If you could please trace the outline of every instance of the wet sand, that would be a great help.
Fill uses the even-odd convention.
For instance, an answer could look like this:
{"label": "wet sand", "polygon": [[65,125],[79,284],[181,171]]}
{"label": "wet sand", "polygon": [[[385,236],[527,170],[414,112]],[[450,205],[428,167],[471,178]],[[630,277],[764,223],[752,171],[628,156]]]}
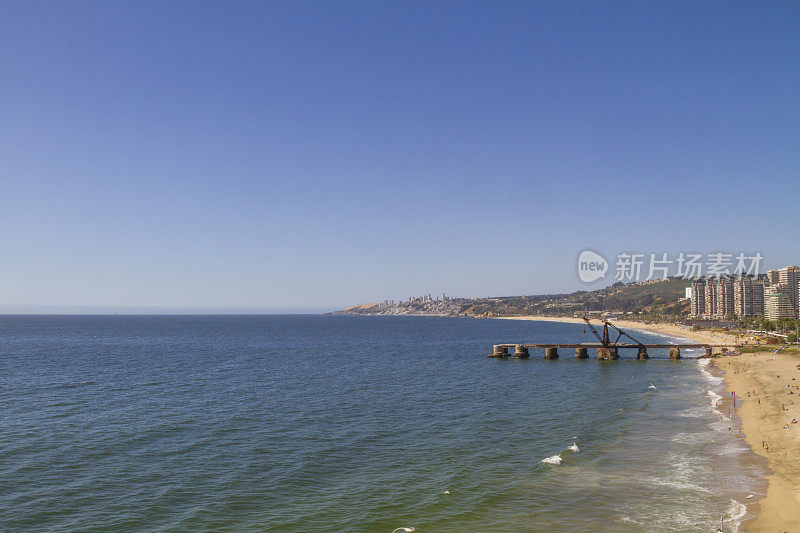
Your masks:
{"label": "wet sand", "polygon": [[[800,356],[766,352],[717,357],[713,361],[725,379],[728,392],[735,393],[735,412],[741,422],[742,431],[746,441],[755,453],[765,458],[771,473],[767,478],[768,484],[766,497],[760,501],[757,516],[745,524],[745,530],[753,532],[800,532],[800,367]],[[735,336],[715,332],[697,331],[669,324],[648,324],[614,319],[613,323],[624,329],[641,330],[685,338],[698,342],[726,344],[736,342]],[[582,319],[571,317],[532,317],[512,317],[516,319],[583,323]]]}

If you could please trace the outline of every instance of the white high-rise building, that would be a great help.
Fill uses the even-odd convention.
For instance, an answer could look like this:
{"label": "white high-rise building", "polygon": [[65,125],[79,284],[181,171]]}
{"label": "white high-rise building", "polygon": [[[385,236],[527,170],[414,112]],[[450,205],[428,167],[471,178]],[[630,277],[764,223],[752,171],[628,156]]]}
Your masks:
{"label": "white high-rise building", "polygon": [[783,318],[797,318],[798,302],[800,302],[800,267],[790,266],[779,269],[767,271],[764,299],[765,317],[772,320]]}
{"label": "white high-rise building", "polygon": [[698,318],[705,316],[706,312],[705,311],[705,289],[706,281],[701,279],[699,280],[693,280],[690,288],[691,292],[690,316]]}

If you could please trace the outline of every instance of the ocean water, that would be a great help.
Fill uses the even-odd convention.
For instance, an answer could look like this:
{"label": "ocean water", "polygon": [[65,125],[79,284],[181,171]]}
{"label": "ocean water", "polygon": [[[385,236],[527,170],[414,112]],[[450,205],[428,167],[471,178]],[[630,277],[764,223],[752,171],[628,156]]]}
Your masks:
{"label": "ocean water", "polygon": [[[236,530],[289,532],[338,531],[390,532],[400,527],[414,527],[417,532],[618,531],[733,531],[751,515],[764,488],[764,467],[736,435],[737,427],[716,400],[724,395],[720,379],[698,360],[671,361],[656,350],[647,362],[624,358],[618,361],[576,360],[564,349],[559,360],[545,361],[537,350],[528,361],[487,359],[494,342],[591,342],[582,325],[450,318],[309,316],[20,316],[0,318],[0,530],[75,531],[159,531]],[[664,339],[639,333],[643,341]]]}

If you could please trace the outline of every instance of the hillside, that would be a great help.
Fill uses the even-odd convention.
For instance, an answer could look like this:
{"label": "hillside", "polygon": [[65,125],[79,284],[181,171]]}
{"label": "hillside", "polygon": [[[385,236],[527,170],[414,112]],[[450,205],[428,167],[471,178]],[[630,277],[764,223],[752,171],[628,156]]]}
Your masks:
{"label": "hillside", "polygon": [[492,297],[488,298],[451,298],[444,300],[427,300],[417,299],[410,302],[402,302],[391,305],[370,304],[353,306],[337,312],[343,314],[462,316],[479,317],[534,315],[544,315],[557,316],[592,313],[622,314],[645,319],[687,317],[689,310],[689,302],[685,297],[685,289],[691,282],[677,277],[664,280],[625,284],[620,282],[602,289],[591,291],[579,291],[568,294]]}

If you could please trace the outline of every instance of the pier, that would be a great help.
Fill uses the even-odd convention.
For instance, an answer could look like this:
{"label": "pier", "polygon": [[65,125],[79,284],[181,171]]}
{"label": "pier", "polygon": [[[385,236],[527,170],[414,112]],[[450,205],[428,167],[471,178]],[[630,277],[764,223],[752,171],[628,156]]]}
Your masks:
{"label": "pier", "polygon": [[[705,349],[705,357],[711,357],[715,348],[720,350],[736,348],[737,344],[679,343],[642,343],[606,320],[603,321],[603,334],[598,333],[587,317],[583,318],[599,342],[592,343],[506,343],[493,345],[493,350],[489,357],[498,358],[506,358],[512,356],[521,359],[526,359],[530,357],[530,349],[544,349],[544,359],[552,360],[559,358],[559,350],[574,350],[574,359],[588,359],[590,350],[596,350],[598,360],[618,360],[620,350],[636,350],[637,359],[649,359],[648,349],[669,349],[669,359],[681,359],[681,349]],[[609,326],[618,332],[617,338],[612,342],[609,335]],[[619,343],[619,339],[624,336],[632,342]]]}

